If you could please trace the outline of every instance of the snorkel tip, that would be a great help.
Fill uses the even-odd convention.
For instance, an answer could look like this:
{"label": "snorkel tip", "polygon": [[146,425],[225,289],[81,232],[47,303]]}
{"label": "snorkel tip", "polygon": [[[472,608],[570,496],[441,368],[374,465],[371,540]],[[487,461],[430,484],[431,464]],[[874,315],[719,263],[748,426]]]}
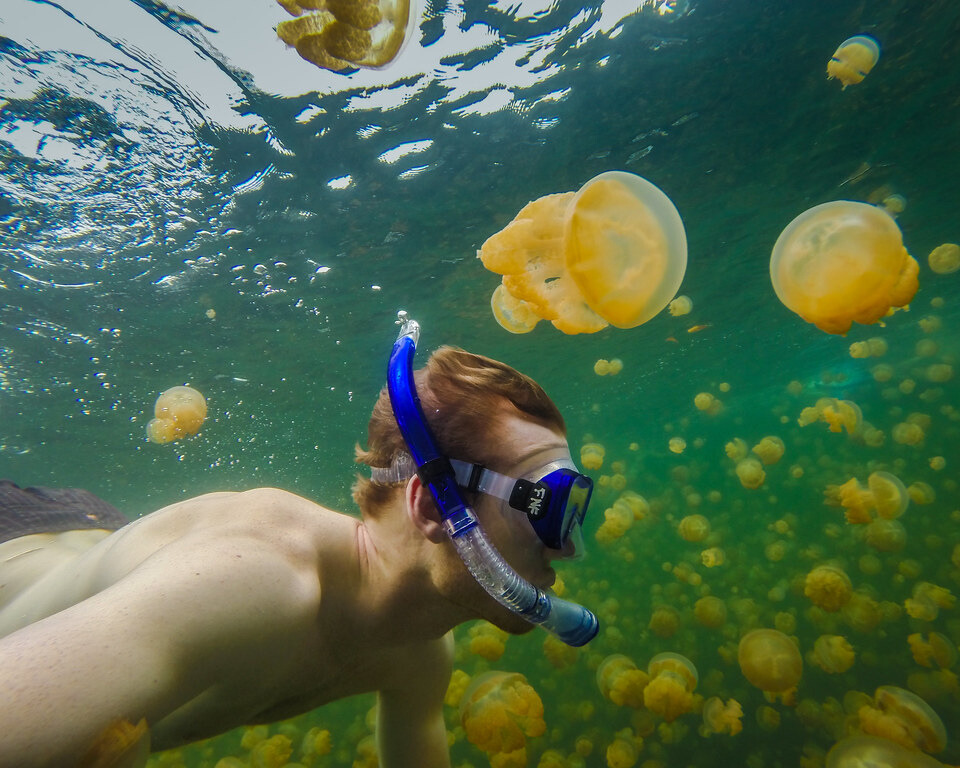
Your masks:
{"label": "snorkel tip", "polygon": [[415,346],[418,342],[420,331],[420,327],[416,320],[411,319],[405,310],[398,310],[396,324],[401,326],[397,341],[407,337],[411,338]]}

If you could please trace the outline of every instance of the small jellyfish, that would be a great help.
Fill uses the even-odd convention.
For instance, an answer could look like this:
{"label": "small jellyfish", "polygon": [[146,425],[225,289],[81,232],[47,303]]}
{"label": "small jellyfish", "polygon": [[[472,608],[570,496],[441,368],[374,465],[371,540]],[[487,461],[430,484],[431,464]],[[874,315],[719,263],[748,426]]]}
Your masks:
{"label": "small jellyfish", "polygon": [[803,664],[800,652],[795,643],[783,633],[772,629],[756,629],[746,634],[740,641],[738,648],[738,662],[742,672],[749,682],[762,691],[777,693],[785,692],[797,686],[802,675]]}
{"label": "small jellyfish", "polygon": [[721,627],[726,623],[727,613],[726,606],[722,599],[715,596],[706,596],[697,600],[694,606],[694,615],[697,621],[703,626],[712,629],[717,629]]}
{"label": "small jellyfish", "polygon": [[596,361],[593,368],[595,374],[599,376],[607,376],[610,372],[610,361],[601,358]]}
{"label": "small jellyfish", "polygon": [[695,700],[692,693],[698,683],[698,673],[691,661],[685,657],[674,653],[661,653],[652,658],[648,666],[650,681],[644,690],[644,706],[653,713],[660,716],[667,722],[671,722],[681,715],[692,710],[695,705]]}
{"label": "small jellyfish", "polygon": [[841,635],[822,635],[814,642],[814,648],[809,658],[811,662],[828,674],[839,674],[845,672],[851,668],[855,660],[855,651],[847,640]]}
{"label": "small jellyfish", "polygon": [[760,487],[764,482],[766,475],[761,464],[758,460],[751,458],[747,458],[738,462],[735,471],[743,487],[749,489],[755,489]]}
{"label": "small jellyfish", "polygon": [[783,442],[779,437],[773,436],[766,436],[756,445],[751,450],[761,460],[764,465],[771,465],[777,463],[783,456],[785,450],[785,446]]}
{"label": "small jellyfish", "polygon": [[507,756],[517,761],[522,757],[521,765],[526,765],[526,738],[542,735],[546,730],[541,699],[522,674],[493,671],[478,675],[472,681],[460,700],[460,721],[468,741],[493,757]]}
{"label": "small jellyfish", "polygon": [[901,481],[893,474],[881,471],[871,473],[867,480],[872,503],[876,510],[879,517],[889,519],[900,517],[906,510],[910,500],[909,494]]}
{"label": "small jellyfish", "polygon": [[774,247],[770,263],[770,272],[775,292],[784,306],[827,333],[846,334],[852,323],[871,324],[877,322],[893,307],[902,307],[910,302],[918,288],[917,276],[919,267],[903,246],[901,233],[893,219],[872,205],[850,201],[834,201],[813,207],[798,216],[783,230]]}
{"label": "small jellyfish", "polygon": [[581,463],[585,469],[592,470],[596,470],[602,467],[605,455],[605,449],[600,443],[587,443],[582,446],[580,455]]}
{"label": "small jellyfish", "polygon": [[622,371],[623,367],[623,362],[618,358],[614,358],[609,361],[609,375],[614,376],[618,374]]}
{"label": "small jellyfish", "polygon": [[468,646],[470,653],[491,661],[496,661],[502,656],[505,650],[505,643],[509,636],[506,632],[487,622],[479,622],[471,627],[468,634],[470,638]]}
{"label": "small jellyfish", "polygon": [[649,681],[649,675],[644,671],[639,669],[630,657],[620,654],[614,654],[605,658],[597,669],[596,678],[598,687],[603,697],[618,706],[638,709],[643,706],[643,692]]}
{"label": "small jellyfish", "polygon": [[951,669],[958,661],[958,651],[956,646],[950,638],[938,632],[930,632],[925,639],[922,633],[914,633],[906,637],[914,659],[919,665],[930,668]]}
{"label": "small jellyfish", "polygon": [[932,271],[938,274],[949,274],[957,271],[960,267],[960,245],[952,243],[946,243],[934,249],[928,256],[928,263]]}
{"label": "small jellyfish", "polygon": [[694,397],[694,405],[699,411],[709,412],[716,401],[716,398],[711,393],[701,392]]}
{"label": "small jellyfish", "polygon": [[906,531],[899,520],[892,519],[876,518],[866,528],[865,540],[868,545],[881,552],[897,552],[903,549],[906,543]]}
{"label": "small jellyfish", "polygon": [[837,49],[826,66],[828,79],[838,79],[842,84],[842,90],[852,84],[859,84],[872,69],[880,57],[880,48],[878,43],[873,37],[865,35],[858,35],[845,40]]}
{"label": "small jellyfish", "polygon": [[680,626],[680,617],[677,611],[670,606],[662,605],[656,608],[651,615],[650,621],[648,627],[656,636],[663,638],[669,638],[676,634]]}
{"label": "small jellyfish", "polygon": [[699,514],[685,516],[678,525],[678,532],[685,541],[692,542],[699,542],[706,538],[710,532],[710,523],[707,518]]}
{"label": "small jellyfish", "polygon": [[708,568],[718,567],[724,564],[726,560],[726,555],[724,550],[718,547],[711,547],[701,552],[701,561],[704,566]]}
{"label": "small jellyfish", "polygon": [[178,440],[188,435],[196,435],[207,416],[207,406],[205,398],[199,391],[188,386],[175,386],[164,391],[158,398],[155,405],[155,417],[147,425],[147,437],[151,442],[164,443]]}
{"label": "small jellyfish", "polygon": [[730,699],[725,703],[718,697],[711,697],[704,702],[703,709],[703,726],[701,730],[701,735],[720,734],[736,735],[742,731],[742,721],[743,713],[741,705],[734,699]]}
{"label": "small jellyfish", "polygon": [[682,316],[688,314],[692,310],[693,304],[692,300],[688,296],[682,295],[671,301],[668,307],[669,313],[673,316]]}
{"label": "small jellyfish", "polygon": [[727,456],[734,461],[739,461],[747,456],[748,447],[745,441],[740,438],[735,438],[725,444],[724,449]]}
{"label": "small jellyfish", "polygon": [[876,689],[873,704],[861,707],[858,712],[861,730],[868,734],[887,739],[909,749],[917,749],[934,754],[942,751],[946,747],[947,734],[942,720],[926,701],[910,691],[894,686],[881,686]]}
{"label": "small jellyfish", "polygon": [[302,5],[296,0],[278,0],[279,4],[295,19],[280,22],[276,29],[278,37],[289,46],[294,47],[302,58],[322,68],[335,72],[352,72],[358,67],[375,69],[384,67],[396,58],[406,42],[413,37],[418,19],[417,7],[411,8],[410,0],[329,0],[320,4],[306,0]]}
{"label": "small jellyfish", "polygon": [[806,576],[804,588],[804,594],[816,605],[827,612],[835,612],[840,610],[851,598],[853,591],[851,581],[844,571],[834,565],[820,565],[811,570]]}
{"label": "small jellyfish", "polygon": [[880,206],[887,214],[894,218],[905,210],[907,203],[906,198],[902,195],[896,193],[883,197]]}
{"label": "small jellyfish", "polygon": [[687,447],[687,443],[682,437],[674,436],[668,441],[668,447],[671,452],[677,454],[682,454]]}
{"label": "small jellyfish", "polygon": [[634,768],[639,758],[639,751],[635,740],[632,736],[632,731],[628,728],[617,733],[606,751],[606,759],[608,768]]}

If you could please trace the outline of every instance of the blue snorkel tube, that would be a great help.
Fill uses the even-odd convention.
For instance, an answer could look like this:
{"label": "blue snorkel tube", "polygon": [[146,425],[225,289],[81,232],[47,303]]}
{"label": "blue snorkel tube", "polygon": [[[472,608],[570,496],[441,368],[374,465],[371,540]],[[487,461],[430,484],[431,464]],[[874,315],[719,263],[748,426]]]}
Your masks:
{"label": "blue snorkel tube", "polygon": [[401,434],[416,465],[421,482],[428,488],[441,515],[443,525],[468,569],[481,586],[499,603],[533,624],[540,625],[570,646],[582,646],[595,637],[599,628],[597,617],[586,608],[546,593],[521,577],[488,541],[473,510],[464,500],[448,458],[440,453],[424,416],[414,383],[413,360],[420,331],[419,324],[400,311],[397,321],[401,329],[390,356],[387,383],[390,400]]}

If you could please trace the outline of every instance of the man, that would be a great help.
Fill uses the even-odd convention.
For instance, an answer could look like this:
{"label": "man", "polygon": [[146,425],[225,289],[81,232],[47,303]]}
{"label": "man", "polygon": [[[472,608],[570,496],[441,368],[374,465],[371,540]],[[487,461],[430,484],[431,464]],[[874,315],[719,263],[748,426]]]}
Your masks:
{"label": "man", "polygon": [[[353,492],[363,517],[359,520],[275,488],[210,494],[171,505],[112,532],[31,533],[0,544],[0,586],[7,568],[23,560],[12,592],[0,587],[0,766],[72,766],[98,750],[117,753],[115,765],[137,765],[136,750],[108,745],[119,723],[142,749],[147,741],[133,725],[146,720],[152,749],[167,749],[245,724],[283,719],[359,692],[378,691],[377,736],[382,767],[450,765],[441,706],[452,666],[452,627],[481,617],[512,633],[526,633],[532,625],[492,599],[468,572],[449,537],[434,501],[417,475],[378,468],[378,482],[359,477]],[[416,387],[431,430],[444,454],[515,478],[536,477],[539,467],[570,460],[562,416],[538,384],[504,364],[452,348],[441,348],[416,375]],[[545,546],[525,515],[486,493],[468,494],[487,537],[522,578],[543,590],[555,581],[550,563],[566,553]],[[385,391],[372,410],[367,451],[357,449],[359,462],[382,468],[402,466],[406,448]]]}

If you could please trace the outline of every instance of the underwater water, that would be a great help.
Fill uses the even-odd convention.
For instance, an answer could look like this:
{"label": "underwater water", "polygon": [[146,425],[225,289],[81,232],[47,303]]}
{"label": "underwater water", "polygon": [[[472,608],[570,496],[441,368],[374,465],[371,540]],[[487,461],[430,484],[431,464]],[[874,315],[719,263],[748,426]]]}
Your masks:
{"label": "underwater water", "polygon": [[[390,67],[341,76],[312,66],[278,41],[273,28],[288,15],[273,2],[4,2],[0,8],[0,474],[22,484],[84,486],[136,517],[182,498],[213,490],[277,485],[352,514],[353,452],[383,381],[398,308],[422,324],[420,359],[444,343],[503,359],[538,380],[565,413],[573,455],[589,442],[606,449],[586,527],[589,557],[561,568],[567,595],[598,612],[602,633],[585,649],[563,655],[540,631],[503,641],[482,626],[458,628],[456,669],[472,677],[490,670],[520,671],[542,700],[545,731],[525,739],[529,766],[820,766],[826,751],[856,725],[858,708],[883,684],[913,690],[933,706],[952,738],[938,760],[960,764],[960,690],[956,652],[937,663],[912,652],[908,635],[937,633],[960,645],[960,609],[947,600],[929,612],[910,603],[931,584],[960,593],[960,385],[960,273],[934,273],[926,257],[939,244],[959,241],[960,7],[950,2],[756,2],[752,0],[427,2],[414,38]],[[687,316],[662,312],[638,328],[567,336],[543,322],[525,336],[503,331],[490,312],[490,295],[500,280],[475,258],[477,249],[535,197],[572,190],[606,170],[628,170],[654,182],[677,206],[686,228],[690,256],[680,292],[694,301]],[[820,203],[840,199],[878,203],[894,194],[907,201],[896,221],[919,268],[919,289],[907,310],[843,336],[826,334],[783,307],[770,284],[769,259],[778,234],[796,215]],[[153,766],[369,765],[372,696],[342,702],[282,724],[236,732],[151,759]],[[596,670],[610,654],[627,655],[641,670],[660,652],[683,654],[699,671],[697,694],[741,703],[742,733],[703,735],[700,700],[670,722],[646,709],[617,705],[600,694]],[[740,672],[736,645],[747,631],[766,626],[796,637],[805,664],[796,695],[770,700]],[[911,501],[896,530],[846,523],[843,507],[825,504],[825,490],[879,471],[891,472],[910,489]],[[202,391],[210,409],[199,435],[161,446],[144,439],[158,393],[181,383]],[[872,73],[845,89],[825,74],[836,46],[857,33],[876,36],[883,52]],[[743,487],[724,446],[739,437],[751,448],[767,435],[781,438],[785,451],[755,490]],[[844,570],[855,592],[841,610],[825,611],[804,594],[807,574],[824,563]],[[853,401],[865,420],[855,434],[797,420],[822,397]],[[446,709],[453,766],[490,765],[490,757],[467,740],[454,695]],[[822,635],[844,636],[857,654],[850,669],[830,675],[809,657]],[[643,496],[649,507],[618,537],[596,533],[624,490]],[[722,599],[727,614],[717,627],[706,627],[693,606],[707,595]],[[876,337],[887,342],[883,357],[854,358],[849,345]],[[685,541],[681,519],[703,514],[710,530],[700,541]],[[314,727],[330,731],[329,754],[303,742]],[[715,413],[698,410],[693,399],[705,391],[723,403]],[[617,376],[597,376],[595,362],[622,359]]]}

